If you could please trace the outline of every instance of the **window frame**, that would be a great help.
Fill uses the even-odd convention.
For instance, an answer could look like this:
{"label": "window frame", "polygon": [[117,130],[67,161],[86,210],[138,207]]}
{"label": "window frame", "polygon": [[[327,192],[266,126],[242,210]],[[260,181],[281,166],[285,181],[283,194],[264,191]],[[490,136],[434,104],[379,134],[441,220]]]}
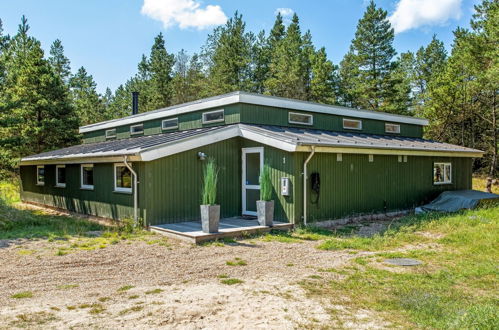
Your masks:
{"label": "window frame", "polygon": [[[131,125],[130,128],[130,135],[136,135],[143,134],[144,132],[144,126],[142,122],[141,124]],[[141,127],[141,131],[137,132],[135,132],[132,130],[136,127]]]}
{"label": "window frame", "polygon": [[[36,168],[36,185],[40,186],[44,186],[45,184],[45,166],[43,165],[37,165]],[[39,181],[39,170],[40,168],[43,169],[44,172],[43,177],[43,181]]]}
{"label": "window frame", "polygon": [[114,163],[113,169],[114,168],[113,172],[114,176],[114,192],[125,193],[132,193],[133,181],[133,177],[132,173],[130,173],[131,181],[131,186],[130,188],[122,187],[118,187],[117,184],[117,180],[116,173],[117,167],[124,167],[128,169],[124,163]]}
{"label": "window frame", "polygon": [[[295,112],[290,112],[292,111],[288,112],[288,123],[293,124],[311,126],[313,126],[314,122],[314,118],[312,114],[307,114]],[[310,122],[304,123],[306,122],[299,122],[291,120],[291,118],[289,118],[293,115],[304,116],[310,118]]]}
{"label": "window frame", "polygon": [[[55,186],[61,188],[65,188],[66,186],[66,182],[62,183],[59,182],[59,173],[58,169],[60,168],[64,168],[65,172],[66,170],[66,165],[56,165],[55,170]],[[65,174],[66,177],[66,172]]]}
{"label": "window frame", "polygon": [[[343,125],[343,129],[354,130],[362,130],[362,126],[363,126],[362,120],[354,119],[343,118],[343,122],[342,120]],[[345,121],[348,121],[355,122],[359,123],[359,127],[346,127],[345,125]]]}
{"label": "window frame", "polygon": [[[385,123],[385,133],[394,134],[400,134],[401,129],[401,125],[399,124],[389,123]],[[395,131],[388,131],[387,128],[389,126],[397,127],[397,130]]]}
{"label": "window frame", "polygon": [[[450,162],[435,162],[433,163],[432,180],[434,185],[441,185],[448,184],[452,184],[452,178],[453,180],[452,171],[452,163]],[[444,170],[442,174],[442,176],[444,179],[445,181],[446,175],[446,169],[448,165],[450,170],[449,177],[449,181],[435,182],[435,169],[437,165],[442,165]]]}
{"label": "window frame", "polygon": [[[176,118],[163,119],[161,122],[161,127],[162,131],[166,130],[170,130],[177,129],[179,125],[179,122],[178,117],[174,117]],[[168,121],[174,121],[174,120],[176,121],[176,125],[174,126],[165,128],[163,124]]]}
{"label": "window frame", "polygon": [[[87,167],[91,167],[93,172],[94,170],[94,164],[81,164],[80,167],[80,189],[89,190],[94,190],[94,184],[92,185],[87,185],[83,183],[83,169]],[[94,178],[94,173],[92,174]]]}
{"label": "window frame", "polygon": [[[108,129],[105,131],[105,135],[106,139],[115,138],[116,138],[116,128],[111,128],[113,129]],[[110,131],[114,131],[114,134],[111,135],[107,133],[112,132]]]}
{"label": "window frame", "polygon": [[[225,120],[225,116],[224,109],[219,109],[217,110],[205,112],[202,113],[202,124],[207,124],[220,122],[224,122]],[[222,117],[221,119],[211,120],[206,120],[205,117],[207,115],[215,113],[217,113],[220,112],[222,113]]]}

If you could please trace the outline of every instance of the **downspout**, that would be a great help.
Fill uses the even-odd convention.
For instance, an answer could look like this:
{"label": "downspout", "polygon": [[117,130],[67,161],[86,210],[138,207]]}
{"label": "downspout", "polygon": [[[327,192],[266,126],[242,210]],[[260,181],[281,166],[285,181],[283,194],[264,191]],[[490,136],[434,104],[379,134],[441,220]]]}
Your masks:
{"label": "downspout", "polygon": [[138,200],[137,181],[137,174],[130,165],[127,160],[128,156],[124,155],[124,163],[125,165],[130,171],[132,174],[133,186],[134,214],[134,221],[136,225],[138,222]]}
{"label": "downspout", "polygon": [[311,152],[307,159],[305,161],[303,167],[303,216],[304,226],[307,226],[307,181],[308,179],[307,166],[310,160],[311,160],[315,153],[315,146],[311,146]]}

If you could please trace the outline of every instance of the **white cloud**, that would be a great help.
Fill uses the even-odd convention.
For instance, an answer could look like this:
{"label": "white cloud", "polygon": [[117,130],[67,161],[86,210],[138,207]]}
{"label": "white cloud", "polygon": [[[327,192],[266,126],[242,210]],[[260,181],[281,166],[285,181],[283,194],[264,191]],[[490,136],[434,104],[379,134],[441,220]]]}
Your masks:
{"label": "white cloud", "polygon": [[294,13],[294,11],[290,8],[277,8],[274,13],[276,16],[279,12],[283,17],[289,17],[293,15]]}
{"label": "white cloud", "polygon": [[390,21],[396,33],[398,33],[423,26],[436,25],[443,25],[451,19],[459,19],[461,16],[461,4],[462,0],[400,0],[396,6],[396,10],[389,18]]}
{"label": "white cloud", "polygon": [[227,21],[227,17],[220,6],[216,5],[208,5],[202,9],[199,0],[144,0],[141,13],[154,19],[162,22],[165,28],[166,28],[176,25],[183,29],[193,27],[199,29],[203,29],[211,26],[223,24]]}

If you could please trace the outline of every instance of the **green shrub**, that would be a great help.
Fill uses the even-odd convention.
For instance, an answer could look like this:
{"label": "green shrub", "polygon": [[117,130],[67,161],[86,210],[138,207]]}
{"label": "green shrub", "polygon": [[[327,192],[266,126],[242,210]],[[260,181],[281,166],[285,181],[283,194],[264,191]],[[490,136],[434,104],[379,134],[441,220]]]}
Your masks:
{"label": "green shrub", "polygon": [[272,197],[272,185],[270,171],[270,166],[266,163],[265,163],[261,172],[259,180],[260,186],[260,200],[265,201],[270,201]]}
{"label": "green shrub", "polygon": [[217,188],[218,176],[218,171],[217,166],[213,158],[209,158],[204,168],[203,174],[204,174],[203,178],[202,201],[202,205],[215,205],[216,203]]}

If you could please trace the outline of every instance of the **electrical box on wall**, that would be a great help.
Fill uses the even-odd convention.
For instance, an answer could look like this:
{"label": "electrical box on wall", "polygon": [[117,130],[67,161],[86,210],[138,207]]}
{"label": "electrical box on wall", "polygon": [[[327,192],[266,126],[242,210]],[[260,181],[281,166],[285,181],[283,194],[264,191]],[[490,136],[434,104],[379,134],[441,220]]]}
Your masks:
{"label": "electrical box on wall", "polygon": [[288,177],[282,177],[281,180],[281,195],[284,196],[289,196],[290,192],[290,181]]}

